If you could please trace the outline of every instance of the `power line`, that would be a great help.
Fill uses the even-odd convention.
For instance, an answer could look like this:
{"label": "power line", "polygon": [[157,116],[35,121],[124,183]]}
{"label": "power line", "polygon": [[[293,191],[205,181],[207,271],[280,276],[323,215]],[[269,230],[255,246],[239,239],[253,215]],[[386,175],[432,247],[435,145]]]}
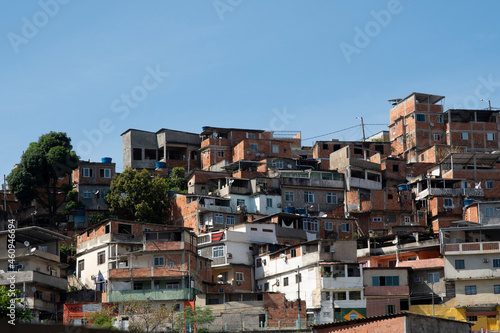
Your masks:
{"label": "power line", "polygon": [[[305,138],[301,140],[308,140],[317,138],[333,134],[348,130],[354,128],[362,126],[360,125],[355,125],[353,126],[339,130],[321,135]],[[387,126],[387,124],[363,124],[366,126]]]}

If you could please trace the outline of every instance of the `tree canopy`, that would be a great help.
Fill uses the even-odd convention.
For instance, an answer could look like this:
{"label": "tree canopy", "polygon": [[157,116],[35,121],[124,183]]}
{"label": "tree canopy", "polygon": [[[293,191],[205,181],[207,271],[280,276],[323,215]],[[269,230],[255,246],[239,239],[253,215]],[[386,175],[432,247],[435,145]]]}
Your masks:
{"label": "tree canopy", "polygon": [[29,321],[33,318],[29,309],[24,309],[22,305],[23,305],[19,298],[21,295],[21,291],[17,290],[10,290],[5,287],[7,286],[0,286],[0,319],[6,319],[10,322]]}
{"label": "tree canopy", "polygon": [[131,168],[127,168],[120,174],[115,176],[111,183],[110,190],[105,199],[110,211],[110,213],[124,219],[153,223],[161,223],[165,221],[166,216],[168,209],[168,187],[164,179],[158,176],[152,178],[146,170],[140,172]]}
{"label": "tree canopy", "polygon": [[7,178],[10,190],[22,204],[29,204],[32,200],[36,199],[39,204],[46,209],[50,217],[52,223],[54,223],[54,217],[64,200],[58,199],[58,179],[67,175],[79,165],[79,158],[72,149],[71,140],[64,132],[52,132],[40,136],[37,142],[31,142],[26,151],[22,154],[20,163],[11,172]]}

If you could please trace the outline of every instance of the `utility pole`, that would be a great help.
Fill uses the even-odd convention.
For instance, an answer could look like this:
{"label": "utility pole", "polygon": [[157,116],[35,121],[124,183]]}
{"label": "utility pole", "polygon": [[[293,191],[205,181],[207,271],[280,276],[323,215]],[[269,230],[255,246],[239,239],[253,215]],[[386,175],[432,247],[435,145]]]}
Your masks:
{"label": "utility pole", "polygon": [[362,131],[362,139],[364,143],[365,141],[365,131],[364,126],[363,117],[360,117],[356,116],[356,119],[360,119],[361,123]]}
{"label": "utility pole", "polygon": [[298,324],[299,332],[301,329],[301,316],[300,318],[301,307],[300,288],[301,277],[300,270],[300,266],[298,266],[297,271],[296,280],[297,278],[298,290]]}

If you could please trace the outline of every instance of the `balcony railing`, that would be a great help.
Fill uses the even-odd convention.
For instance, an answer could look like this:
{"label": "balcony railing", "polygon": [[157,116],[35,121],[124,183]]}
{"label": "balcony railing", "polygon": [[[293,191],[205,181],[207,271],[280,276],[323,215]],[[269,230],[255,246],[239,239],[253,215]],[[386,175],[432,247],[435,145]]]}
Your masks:
{"label": "balcony railing", "polygon": [[463,243],[445,244],[445,254],[457,254],[465,252],[473,252],[474,254],[479,253],[500,252],[500,242],[479,242],[475,243]]}
{"label": "balcony railing", "polygon": [[470,196],[475,197],[480,196],[484,196],[484,189],[468,188],[464,188],[466,189],[462,189],[462,195],[465,196]]}
{"label": "balcony railing", "polygon": [[32,283],[36,285],[41,285],[48,286],[52,288],[63,290],[67,290],[67,280],[59,277],[41,273],[36,271],[15,271],[9,272],[0,276],[0,285],[3,284],[7,285],[8,283],[7,277],[13,276],[16,284],[21,283]]}
{"label": "balcony railing", "polygon": [[108,302],[123,302],[132,300],[145,301],[158,301],[181,300],[188,300],[194,297],[195,293],[195,289],[189,288],[180,288],[182,289],[154,290],[133,290],[111,291],[108,294]]}

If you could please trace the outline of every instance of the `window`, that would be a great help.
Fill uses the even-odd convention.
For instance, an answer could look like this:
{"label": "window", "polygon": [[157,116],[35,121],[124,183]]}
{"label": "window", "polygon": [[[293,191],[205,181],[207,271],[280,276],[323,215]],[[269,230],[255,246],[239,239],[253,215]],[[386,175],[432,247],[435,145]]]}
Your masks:
{"label": "window", "polygon": [[468,133],[466,132],[462,132],[461,135],[461,139],[464,140],[468,140]]}
{"label": "window", "polygon": [[224,255],[224,246],[217,246],[213,248],[213,257],[215,258],[219,257],[223,257]]}
{"label": "window", "polygon": [[327,203],[330,204],[337,204],[337,193],[329,192],[328,191],[326,198]]}
{"label": "window", "polygon": [[257,152],[258,150],[258,146],[257,144],[253,144],[252,142],[251,147],[251,151],[253,152]]}
{"label": "window", "polygon": [[276,161],[272,163],[273,166],[278,169],[283,169],[283,161]]}
{"label": "window", "polygon": [[373,286],[399,286],[399,276],[373,276],[372,278],[372,282]]}
{"label": "window", "polygon": [[103,168],[99,169],[100,177],[101,178],[111,178],[111,169],[106,169],[108,168],[102,169]]}
{"label": "window", "polygon": [[164,266],[164,257],[155,257],[154,260],[154,266]]}
{"label": "window", "polygon": [[427,282],[432,284],[435,283],[439,283],[440,278],[440,274],[439,272],[436,272],[432,273],[428,273],[428,275]]}
{"label": "window", "polygon": [[223,159],[224,155],[224,151],[222,150],[217,150],[217,155],[218,157],[222,157]]}
{"label": "window", "polygon": [[325,230],[328,231],[333,231],[333,222],[325,222]]}
{"label": "window", "polygon": [[395,165],[392,165],[393,172],[399,172],[399,165],[397,164],[393,164]]}
{"label": "window", "polygon": [[465,265],[464,260],[455,260],[455,269],[465,269]]}
{"label": "window", "polygon": [[296,253],[296,249],[292,249],[291,248],[290,253],[291,258],[293,258],[297,256]]}
{"label": "window", "polygon": [[176,283],[167,283],[166,285],[166,289],[171,289],[169,290],[175,289],[179,289],[179,284],[178,282]]}
{"label": "window", "polygon": [[453,200],[450,198],[445,198],[444,201],[444,206],[447,207],[452,207],[453,205]]}
{"label": "window", "polygon": [[434,134],[434,140],[436,141],[440,141],[441,139],[441,135],[439,134]]}
{"label": "window", "polygon": [[486,185],[486,189],[493,189],[493,181],[486,181],[485,184]]}
{"label": "window", "polygon": [[441,115],[437,115],[436,120],[437,123],[443,123],[443,116]]}
{"label": "window", "polygon": [[91,198],[91,191],[84,191],[83,194],[83,198],[87,198],[85,199]]}
{"label": "window", "polygon": [[245,206],[245,200],[243,199],[237,199],[237,206]]}
{"label": "window", "polygon": [[89,178],[89,177],[93,177],[93,169],[91,168],[83,168],[82,171],[82,177]]}
{"label": "window", "polygon": [[157,160],[157,150],[155,149],[145,149],[145,159],[148,160]]}
{"label": "window", "polygon": [[472,322],[477,322],[477,316],[467,316],[467,321]]}
{"label": "window", "polygon": [[275,154],[279,153],[279,145],[272,145],[272,153],[276,153]]}
{"label": "window", "polygon": [[485,211],[485,216],[493,216],[494,214],[494,209],[492,208],[486,208]]}
{"label": "window", "polygon": [[288,286],[289,284],[289,278],[287,277],[286,276],[283,280],[283,284],[284,286]]}
{"label": "window", "polygon": [[343,291],[339,291],[341,292],[335,292],[334,295],[334,299],[337,300],[347,300],[347,292]]}
{"label": "window", "polygon": [[34,294],[34,298],[37,299],[42,299],[43,295],[44,294],[40,291],[35,291]]}
{"label": "window", "polygon": [[244,281],[244,273],[240,272],[236,272],[236,281]]}
{"label": "window", "polygon": [[494,285],[494,294],[500,294],[500,285]]}
{"label": "window", "polygon": [[226,224],[227,226],[234,225],[235,225],[235,218],[234,216],[230,216],[230,215],[226,217]]}
{"label": "window", "polygon": [[495,140],[495,133],[487,133],[487,139],[488,141],[492,141]]}
{"label": "window", "polygon": [[425,159],[425,158],[424,154],[421,154],[420,156],[420,160],[422,163]]}
{"label": "window", "polygon": [[143,288],[143,283],[141,282],[134,282],[133,289],[136,290],[142,290]]}
{"label": "window", "polygon": [[396,312],[396,306],[394,305],[385,305],[386,315],[395,314]]}
{"label": "window", "polygon": [[142,160],[142,149],[140,148],[133,148],[133,160]]}
{"label": "window", "polygon": [[404,219],[405,224],[407,224],[411,223],[411,219],[410,216],[405,216]]}
{"label": "window", "polygon": [[264,284],[264,291],[268,291],[269,289],[269,283],[267,282],[265,283]]}
{"label": "window", "polygon": [[172,262],[168,262],[168,268],[174,268],[174,263]]}
{"label": "window", "polygon": [[425,114],[416,114],[416,118],[418,122],[425,122],[426,120]]}
{"label": "window", "polygon": [[285,192],[285,201],[288,202],[293,202],[294,200],[294,193],[292,192]]}
{"label": "window", "polygon": [[380,217],[375,217],[371,220],[374,222],[381,222],[382,220],[382,218]]}
{"label": "window", "polygon": [[98,190],[97,193],[98,191],[98,195],[100,199],[104,199],[107,193],[105,190]]}
{"label": "window", "polygon": [[215,216],[214,223],[217,224],[223,224],[223,215],[221,214],[215,214]]}
{"label": "window", "polygon": [[308,191],[304,191],[304,202],[309,203],[314,203],[314,192]]}
{"label": "window", "polygon": [[397,133],[396,132],[396,128],[394,125],[393,130],[393,134]]}
{"label": "window", "polygon": [[299,273],[295,275],[296,281],[296,283],[298,283],[302,282],[301,275],[301,273]]}
{"label": "window", "polygon": [[273,207],[273,203],[272,200],[273,202],[272,198],[266,198],[266,207]]}
{"label": "window", "polygon": [[350,232],[350,224],[346,223],[342,223],[341,228],[342,228],[342,232],[348,232],[346,233]]}
{"label": "window", "polygon": [[82,270],[83,272],[85,268],[84,263],[84,259],[79,261],[78,262],[78,277],[80,280],[81,276]]}
{"label": "window", "polygon": [[56,295],[51,293],[50,296],[50,300],[52,303],[56,303]]}
{"label": "window", "polygon": [[349,299],[352,300],[361,300],[361,292],[359,291],[350,291],[349,294]]}
{"label": "window", "polygon": [[465,286],[465,294],[468,295],[475,295],[477,294],[477,290],[475,285],[471,285],[473,286]]}
{"label": "window", "polygon": [[493,259],[493,267],[495,268],[499,268],[500,266],[500,259]]}
{"label": "window", "polygon": [[98,265],[106,263],[105,262],[105,251],[100,251],[102,252],[98,252],[97,257],[97,263]]}
{"label": "window", "polygon": [[320,229],[317,228],[319,227],[318,224],[317,220],[304,219],[303,222],[303,230],[312,231],[312,232],[316,232]]}
{"label": "window", "polygon": [[250,139],[255,139],[255,133],[247,133],[247,138]]}

